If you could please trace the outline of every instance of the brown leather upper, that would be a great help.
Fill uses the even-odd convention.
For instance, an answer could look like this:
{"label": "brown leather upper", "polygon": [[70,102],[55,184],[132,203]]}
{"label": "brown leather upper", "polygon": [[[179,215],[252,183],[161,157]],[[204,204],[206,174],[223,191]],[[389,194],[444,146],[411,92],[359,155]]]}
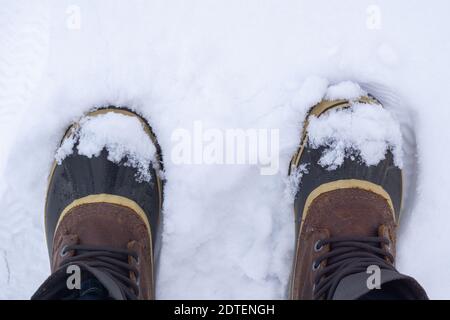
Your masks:
{"label": "brown leather upper", "polygon": [[385,247],[395,257],[395,237],[396,223],[390,207],[385,198],[373,192],[355,188],[339,189],[323,193],[313,200],[309,208],[298,236],[297,250],[294,263],[294,269],[292,283],[292,299],[313,299],[313,280],[316,272],[325,266],[325,260],[318,270],[313,270],[313,263],[319,256],[329,251],[329,246],[325,246],[317,253],[314,248],[316,241],[330,237],[365,236],[386,236],[391,242],[390,246]]}
{"label": "brown leather upper", "polygon": [[[154,291],[151,238],[143,220],[131,209],[127,207],[115,204],[107,203],[89,203],[75,207],[68,212],[60,222],[54,237],[52,259],[52,271],[56,270],[61,263],[63,259],[60,254],[61,250],[67,245],[79,244],[84,245],[105,246],[123,249],[130,249],[136,251],[139,258],[137,262],[134,258],[129,257],[129,263],[135,265],[139,271],[138,287],[140,288],[139,299],[154,299]],[[130,272],[130,278],[135,279],[135,275]],[[68,252],[69,256],[73,255],[73,252]]]}

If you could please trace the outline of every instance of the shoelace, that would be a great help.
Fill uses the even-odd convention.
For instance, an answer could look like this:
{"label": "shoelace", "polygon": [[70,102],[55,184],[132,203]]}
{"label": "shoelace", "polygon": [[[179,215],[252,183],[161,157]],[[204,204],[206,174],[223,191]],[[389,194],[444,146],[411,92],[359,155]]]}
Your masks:
{"label": "shoelace", "polygon": [[[314,298],[319,299],[323,298],[331,300],[341,280],[347,276],[362,272],[366,272],[368,267],[372,265],[375,265],[382,269],[396,270],[393,265],[394,257],[387,251],[381,248],[383,244],[389,245],[390,241],[386,238],[382,237],[331,237],[331,238],[320,240],[315,244],[315,251],[320,252],[324,246],[329,245],[331,250],[322,255],[314,261],[312,267],[316,274],[314,280]],[[321,263],[325,261],[327,263],[323,269],[319,270]]]}
{"label": "shoelace", "polygon": [[63,257],[68,251],[74,251],[75,255],[64,259],[59,268],[66,268],[70,265],[77,265],[93,273],[100,272],[105,275],[108,282],[112,282],[120,288],[121,294],[125,299],[137,299],[139,294],[139,288],[137,282],[132,280],[129,275],[131,271],[135,276],[139,280],[139,272],[137,268],[128,263],[128,257],[133,257],[139,263],[139,258],[136,252],[130,250],[120,249],[103,246],[79,245],[68,245],[60,252]]}

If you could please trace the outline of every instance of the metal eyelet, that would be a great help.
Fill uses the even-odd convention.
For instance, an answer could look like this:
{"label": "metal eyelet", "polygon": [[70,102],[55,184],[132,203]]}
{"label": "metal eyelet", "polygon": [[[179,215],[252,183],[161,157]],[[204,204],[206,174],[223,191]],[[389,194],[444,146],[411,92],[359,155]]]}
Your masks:
{"label": "metal eyelet", "polygon": [[316,242],[314,246],[314,250],[315,252],[319,252],[323,249],[323,245],[321,244],[321,240],[320,240],[316,241]]}
{"label": "metal eyelet", "polygon": [[67,256],[68,252],[67,250],[66,252],[66,250],[68,246],[69,245],[65,245],[65,247],[64,245],[60,251],[60,257],[64,257]]}
{"label": "metal eyelet", "polygon": [[320,267],[320,263],[317,263],[317,261],[314,261],[312,265],[312,270],[315,271],[319,269]]}

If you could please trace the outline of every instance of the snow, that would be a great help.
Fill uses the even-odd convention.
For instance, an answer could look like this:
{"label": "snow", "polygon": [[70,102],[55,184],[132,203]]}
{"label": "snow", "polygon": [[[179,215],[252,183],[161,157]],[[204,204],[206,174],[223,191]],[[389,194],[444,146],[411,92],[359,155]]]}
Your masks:
{"label": "snow", "polygon": [[296,195],[299,190],[301,187],[301,183],[303,175],[308,173],[308,164],[302,164],[297,167],[298,168],[293,168],[289,176],[285,179],[286,181],[285,196],[284,200],[293,205],[295,200]]}
{"label": "snow", "polygon": [[55,159],[60,165],[66,157],[73,153],[74,144],[78,140],[77,150],[78,154],[91,158],[100,155],[101,151],[105,148],[108,153],[108,160],[115,163],[119,163],[123,161],[124,165],[130,166],[137,169],[137,173],[136,180],[140,182],[150,182],[151,178],[150,169],[153,165],[159,171],[159,165],[156,159],[156,148],[138,118],[112,112],[93,116],[88,116],[81,119],[78,127],[73,127],[69,135],[62,143],[56,152]]}
{"label": "snow", "polygon": [[363,103],[352,102],[350,108],[342,109],[333,109],[318,117],[314,116],[309,117],[308,134],[308,143],[314,149],[324,146],[326,147],[318,163],[329,170],[334,170],[343,164],[345,158],[350,157],[357,158],[367,165],[376,165],[385,158],[387,150],[392,151],[394,158],[394,162],[398,167],[402,168],[402,140],[400,127],[398,122],[392,117],[391,113],[379,105],[370,105]]}
{"label": "snow", "polygon": [[[432,298],[450,298],[450,257],[444,250],[450,240],[448,192],[450,188],[449,149],[445,144],[450,141],[448,100],[450,69],[450,43],[448,39],[450,2],[442,0],[425,3],[419,0],[279,1],[174,1],[64,0],[2,0],[0,7],[0,259],[0,298],[28,299],[50,272],[43,230],[43,212],[47,176],[60,140],[68,126],[94,107],[113,105],[127,106],[143,115],[152,125],[162,149],[165,166],[166,187],[164,209],[163,243],[157,276],[157,296],[162,299],[173,298],[286,298],[294,245],[294,220],[291,203],[285,195],[288,164],[299,143],[302,122],[309,107],[321,100],[327,87],[345,81],[360,84],[361,89],[376,96],[399,123],[403,139],[403,164],[407,186],[404,212],[398,237],[398,269],[418,279]],[[279,129],[279,173],[261,176],[258,164],[233,165],[175,164],[171,161],[172,133],[179,128],[190,130],[196,120],[209,129]]]}
{"label": "snow", "polygon": [[339,83],[329,86],[326,94],[324,98],[326,100],[334,100],[345,99],[354,100],[360,97],[367,95],[367,93],[362,89],[358,83],[350,81],[343,81]]}

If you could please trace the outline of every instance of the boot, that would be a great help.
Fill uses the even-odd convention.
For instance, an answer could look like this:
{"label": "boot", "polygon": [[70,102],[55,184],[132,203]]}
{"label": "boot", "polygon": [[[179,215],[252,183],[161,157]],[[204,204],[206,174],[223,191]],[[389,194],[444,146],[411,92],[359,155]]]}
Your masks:
{"label": "boot", "polygon": [[[398,272],[395,267],[396,230],[399,222],[402,200],[402,170],[395,165],[393,153],[389,150],[385,153],[385,158],[376,165],[366,165],[358,155],[346,157],[340,166],[331,170],[319,164],[326,147],[311,146],[308,142],[308,123],[312,116],[319,118],[328,112],[343,110],[352,107],[353,101],[368,108],[383,108],[379,102],[370,96],[364,96],[355,101],[342,100],[332,101],[323,101],[311,109],[305,122],[300,147],[291,160],[289,174],[293,174],[303,169],[301,179],[294,203],[294,209],[296,220],[296,248],[291,279],[290,297],[294,299],[426,299],[426,293],[415,280]],[[379,276],[379,281],[372,283],[371,275]]]}
{"label": "boot", "polygon": [[[73,124],[67,131],[62,140],[62,144],[72,141],[74,151],[59,163],[55,161],[50,173],[45,208],[45,227],[52,274],[35,293],[32,299],[153,299],[155,295],[154,282],[155,259],[159,246],[159,229],[161,217],[163,183],[156,169],[162,169],[162,161],[158,143],[149,125],[143,118],[128,110],[110,107],[89,113],[87,117],[91,118],[114,114],[137,119],[136,124],[141,125],[145,132],[144,136],[156,147],[156,155],[148,154],[150,160],[155,156],[148,169],[150,176],[149,181],[140,181],[138,169],[124,159],[119,162],[110,161],[108,151],[104,147],[98,155],[90,157],[79,154],[77,148],[81,139],[77,132],[81,122]],[[78,286],[76,277],[75,271],[79,270]]]}

